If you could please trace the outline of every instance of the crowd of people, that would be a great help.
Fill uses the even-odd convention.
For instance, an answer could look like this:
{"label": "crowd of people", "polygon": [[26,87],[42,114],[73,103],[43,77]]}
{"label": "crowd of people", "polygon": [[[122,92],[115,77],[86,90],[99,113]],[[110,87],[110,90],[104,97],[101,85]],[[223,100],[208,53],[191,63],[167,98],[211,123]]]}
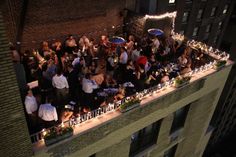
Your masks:
{"label": "crowd of people", "polygon": [[33,133],[43,128],[47,128],[68,120],[72,117],[91,111],[112,102],[120,100],[125,97],[153,86],[167,81],[180,75],[185,75],[190,72],[193,68],[201,66],[207,59],[200,50],[196,50],[188,46],[185,41],[175,41],[172,36],[168,36],[164,35],[160,36],[145,35],[139,39],[132,35],[128,36],[127,42],[121,44],[111,43],[106,35],[97,40],[83,36],[79,40],[71,35],[63,42],[57,41],[51,43],[43,41],[39,50],[26,51],[22,54],[18,53],[12,46],[12,58],[14,62],[22,63],[27,83],[37,80],[38,86],[32,89],[28,86],[23,100],[30,132]]}

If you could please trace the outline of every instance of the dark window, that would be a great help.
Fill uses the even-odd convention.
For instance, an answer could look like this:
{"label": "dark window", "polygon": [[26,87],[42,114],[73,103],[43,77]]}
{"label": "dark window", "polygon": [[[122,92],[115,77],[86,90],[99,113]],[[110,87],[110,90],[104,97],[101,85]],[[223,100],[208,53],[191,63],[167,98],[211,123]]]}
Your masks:
{"label": "dark window", "polygon": [[219,22],[218,25],[218,26],[219,31],[222,27],[222,22]]}
{"label": "dark window", "polygon": [[194,37],[198,35],[198,33],[199,27],[195,27],[193,31],[192,37],[193,36]]}
{"label": "dark window", "polygon": [[131,157],[144,150],[150,146],[156,143],[160,126],[161,122],[161,120],[158,121],[142,129],[137,132],[134,133],[131,137],[131,143],[129,156]]}
{"label": "dark window", "polygon": [[182,29],[179,33],[179,34],[184,35],[185,31],[183,30]]}
{"label": "dark window", "polygon": [[145,14],[154,14],[156,13],[157,5],[157,0],[136,0],[136,10],[138,13]]}
{"label": "dark window", "polygon": [[201,20],[202,18],[203,13],[203,9],[201,9],[198,11],[197,20]]}
{"label": "dark window", "polygon": [[229,5],[227,4],[226,4],[223,11],[223,14],[226,14],[228,10]]}
{"label": "dark window", "polygon": [[190,12],[184,12],[182,19],[182,22],[185,23],[188,21],[189,13]]}
{"label": "dark window", "polygon": [[171,134],[180,129],[183,127],[184,127],[185,122],[188,112],[190,105],[190,104],[178,110],[174,113],[174,117],[171,128],[170,133]]}
{"label": "dark window", "polygon": [[168,150],[164,153],[164,157],[174,157],[175,155],[175,154],[178,144],[175,145]]}
{"label": "dark window", "polygon": [[216,35],[213,40],[213,42],[215,45],[218,39],[218,35]]}
{"label": "dark window", "polygon": [[216,11],[216,7],[213,7],[211,11],[210,17],[211,15],[211,17],[215,16]]}
{"label": "dark window", "polygon": [[209,33],[211,30],[211,24],[210,24],[206,26],[206,31],[204,32]]}
{"label": "dark window", "polygon": [[192,3],[193,0],[185,0],[186,3]]}
{"label": "dark window", "polygon": [[96,154],[93,154],[88,157],[96,157]]}

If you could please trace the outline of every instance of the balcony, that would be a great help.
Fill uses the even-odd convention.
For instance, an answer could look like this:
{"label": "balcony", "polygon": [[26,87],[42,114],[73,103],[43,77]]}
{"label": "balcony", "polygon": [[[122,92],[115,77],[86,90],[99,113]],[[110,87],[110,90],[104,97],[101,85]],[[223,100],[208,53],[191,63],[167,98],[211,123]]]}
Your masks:
{"label": "balcony", "polygon": [[[137,120],[146,116],[146,110],[150,114],[157,110],[163,109],[172,103],[176,102],[179,98],[183,98],[188,96],[198,91],[203,87],[205,82],[205,78],[217,72],[227,66],[232,64],[232,61],[229,60],[229,55],[224,52],[219,51],[212,48],[202,43],[193,40],[186,43],[193,49],[200,50],[203,54],[205,62],[199,65],[189,72],[181,77],[190,77],[189,82],[183,84],[183,86],[177,87],[176,84],[176,80],[180,77],[178,76],[170,80],[139,92],[137,92],[132,95],[114,103],[110,103],[106,106],[100,107],[97,109],[77,116],[55,127],[60,128],[68,127],[69,126],[73,128],[73,136],[50,146],[45,146],[45,141],[44,139],[45,135],[50,134],[50,128],[39,132],[30,136],[33,143],[33,148],[35,153],[47,148],[52,148],[64,142],[77,139],[77,140],[83,148],[85,143],[91,144],[95,141],[101,137],[109,135],[113,131],[125,126],[131,124]],[[140,105],[138,102],[138,105],[126,112],[121,112],[122,105],[133,99],[137,99],[140,100]],[[173,37],[176,42],[183,42],[184,38],[182,35],[176,34]],[[223,62],[226,61],[226,64],[219,65],[219,63]],[[85,136],[91,136],[96,135],[89,139]],[[108,128],[112,128],[112,130],[106,129]],[[200,58],[194,58],[197,60]],[[165,114],[163,111],[163,115]]]}

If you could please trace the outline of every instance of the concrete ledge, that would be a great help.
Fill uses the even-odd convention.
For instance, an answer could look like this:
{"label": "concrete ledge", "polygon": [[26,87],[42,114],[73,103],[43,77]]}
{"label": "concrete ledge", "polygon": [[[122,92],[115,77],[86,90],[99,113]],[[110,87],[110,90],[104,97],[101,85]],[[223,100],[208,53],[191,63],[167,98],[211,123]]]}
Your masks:
{"label": "concrete ledge", "polygon": [[75,136],[62,143],[49,148],[48,149],[48,153],[54,155],[60,152],[64,152],[64,156],[80,150],[102,139],[106,136],[113,132],[118,130],[139,120],[160,109],[163,109],[168,107],[172,104],[184,97],[186,97],[200,90],[204,85],[205,79],[199,79],[181,88],[175,90],[152,101],[147,103],[140,107],[123,114],[122,114],[116,118],[102,124],[83,133]]}

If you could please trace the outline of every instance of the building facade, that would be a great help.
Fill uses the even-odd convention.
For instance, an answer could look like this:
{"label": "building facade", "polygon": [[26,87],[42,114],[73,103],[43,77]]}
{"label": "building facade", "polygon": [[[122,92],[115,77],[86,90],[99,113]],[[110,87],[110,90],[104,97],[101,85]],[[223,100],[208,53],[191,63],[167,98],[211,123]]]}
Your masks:
{"label": "building facade", "polygon": [[127,0],[126,4],[128,9],[140,14],[151,14],[153,15],[158,14],[162,14],[168,12],[177,11],[177,16],[175,24],[175,31],[179,33],[183,34],[190,39],[194,39],[198,41],[202,41],[207,44],[215,47],[219,47],[226,28],[228,23],[231,12],[232,12],[235,1],[231,0],[149,0],[145,1],[139,0]]}
{"label": "building facade", "polygon": [[[233,65],[222,94],[211,122],[215,129],[210,140],[206,150],[206,156],[217,152],[222,144],[229,136],[233,136],[236,128],[236,95],[236,66],[234,65]],[[235,51],[236,49],[236,45],[235,47],[236,42],[234,38],[234,34],[236,33],[236,22],[235,18],[236,12],[236,8],[234,5],[234,10],[232,14],[224,36],[222,40],[221,49],[230,53],[232,61],[236,59]]]}

